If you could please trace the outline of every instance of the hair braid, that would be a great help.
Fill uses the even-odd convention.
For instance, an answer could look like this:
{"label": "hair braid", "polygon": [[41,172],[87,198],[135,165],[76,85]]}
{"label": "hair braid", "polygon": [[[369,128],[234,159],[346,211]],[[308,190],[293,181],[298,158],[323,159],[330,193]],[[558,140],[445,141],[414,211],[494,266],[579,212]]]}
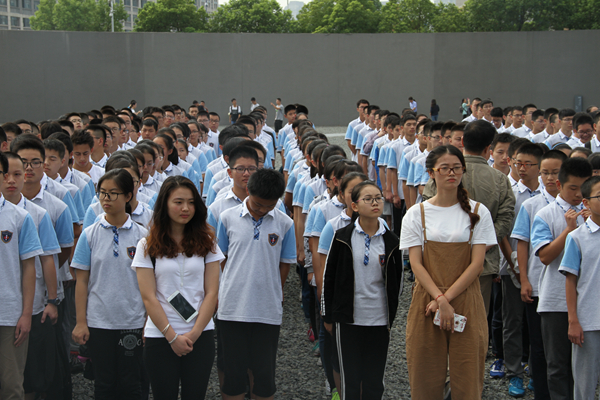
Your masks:
{"label": "hair braid", "polygon": [[468,194],[468,191],[463,187],[462,181],[458,187],[457,193],[457,197],[462,209],[468,214],[471,222],[471,229],[473,229],[476,223],[479,221],[480,217],[478,214],[472,212]]}

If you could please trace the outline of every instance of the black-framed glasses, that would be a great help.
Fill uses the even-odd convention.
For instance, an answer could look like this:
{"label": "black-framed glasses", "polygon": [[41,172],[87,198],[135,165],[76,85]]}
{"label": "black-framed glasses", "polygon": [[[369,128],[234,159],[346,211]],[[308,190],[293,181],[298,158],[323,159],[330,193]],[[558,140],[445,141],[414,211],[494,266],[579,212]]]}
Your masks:
{"label": "black-framed glasses", "polygon": [[432,168],[432,170],[437,172],[441,175],[448,175],[452,172],[456,175],[462,175],[467,170],[462,166],[458,166],[454,167],[448,167]]}
{"label": "black-framed glasses", "polygon": [[241,174],[245,173],[247,171],[251,174],[257,171],[258,168],[256,167],[236,167],[231,169],[234,170]]}
{"label": "black-framed glasses", "polygon": [[362,199],[361,199],[358,201],[362,200],[364,203],[373,205],[375,203],[382,203],[384,200],[384,198],[380,196],[378,197],[366,197]]}
{"label": "black-framed glasses", "polygon": [[29,166],[30,166],[34,169],[40,168],[43,163],[41,160],[34,159],[36,160],[28,161],[23,161],[23,165],[25,169]]}
{"label": "black-framed glasses", "polygon": [[600,195],[597,196],[585,197],[585,199],[589,199],[588,200],[600,198]]}
{"label": "black-framed glasses", "polygon": [[110,201],[115,201],[117,200],[119,195],[123,195],[125,193],[120,193],[112,192],[114,193],[104,192],[96,192],[98,199],[102,200],[103,199],[107,199]]}

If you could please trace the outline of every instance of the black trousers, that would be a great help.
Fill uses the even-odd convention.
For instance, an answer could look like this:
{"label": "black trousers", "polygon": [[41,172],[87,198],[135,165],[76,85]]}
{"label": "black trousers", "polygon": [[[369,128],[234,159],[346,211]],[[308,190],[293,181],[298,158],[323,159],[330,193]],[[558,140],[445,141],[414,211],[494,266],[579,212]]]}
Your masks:
{"label": "black trousers", "polygon": [[392,205],[393,230],[396,235],[400,237],[402,222],[402,220],[406,212],[405,200],[401,200],[401,206],[400,208],[396,208],[396,207]]}
{"label": "black trousers", "polygon": [[113,330],[93,328],[89,328],[90,334],[88,344],[94,369],[95,383],[95,400],[124,399],[140,400],[142,394],[141,385],[142,337],[142,328],[129,330]]}
{"label": "black trousers", "polygon": [[552,400],[572,400],[574,397],[574,386],[571,363],[572,345],[568,338],[568,312],[540,312],[541,320],[541,328],[544,347],[544,352],[547,363],[547,379],[548,387]]}
{"label": "black trousers", "polygon": [[387,326],[364,326],[336,323],[334,330],[334,338],[339,358],[341,381],[341,397],[345,400],[381,399],[384,391],[384,376],[390,337]]}
{"label": "black trousers", "polygon": [[539,297],[533,297],[533,303],[526,303],[525,308],[529,332],[530,354],[529,352],[530,362],[530,367],[531,375],[534,381],[534,391],[536,399],[550,399],[547,378],[547,366],[544,351],[544,345],[542,336],[541,321],[541,316],[537,312]]}
{"label": "black trousers", "polygon": [[275,120],[274,125],[274,129],[277,134],[279,131],[283,126],[283,120]]}
{"label": "black trousers", "polygon": [[179,387],[181,383],[181,399],[204,399],[206,394],[209,379],[215,357],[215,351],[214,330],[209,330],[202,333],[193,346],[193,351],[182,357],[177,356],[165,338],[147,338],[144,349],[144,360],[150,379],[154,400],[173,400],[178,399]]}

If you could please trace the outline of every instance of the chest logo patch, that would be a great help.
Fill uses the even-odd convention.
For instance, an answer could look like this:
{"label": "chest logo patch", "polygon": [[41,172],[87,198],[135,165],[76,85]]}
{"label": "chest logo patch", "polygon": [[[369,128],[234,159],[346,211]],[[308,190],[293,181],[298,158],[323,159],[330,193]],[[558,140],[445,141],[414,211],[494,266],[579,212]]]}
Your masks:
{"label": "chest logo patch", "polygon": [[379,257],[379,262],[382,267],[384,266],[385,262],[385,254],[380,254]]}
{"label": "chest logo patch", "polygon": [[214,143],[210,142],[212,143],[209,143],[210,148],[211,147],[214,147]]}
{"label": "chest logo patch", "polygon": [[7,243],[8,243],[11,241],[13,234],[14,233],[7,230],[5,231],[1,231],[1,238],[2,242]]}
{"label": "chest logo patch", "polygon": [[275,246],[277,243],[279,238],[280,237],[276,234],[273,233],[268,235],[269,244],[272,246]]}
{"label": "chest logo patch", "polygon": [[134,246],[127,248],[127,253],[130,259],[133,259],[136,253],[136,247]]}

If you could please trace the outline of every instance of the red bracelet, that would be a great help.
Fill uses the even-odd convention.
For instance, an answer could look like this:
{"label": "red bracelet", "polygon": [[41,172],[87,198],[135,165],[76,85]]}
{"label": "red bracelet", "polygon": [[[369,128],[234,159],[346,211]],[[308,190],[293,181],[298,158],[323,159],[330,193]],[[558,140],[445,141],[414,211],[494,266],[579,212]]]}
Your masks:
{"label": "red bracelet", "polygon": [[444,296],[443,292],[442,294],[438,295],[435,299],[436,303],[438,299],[442,296]]}

